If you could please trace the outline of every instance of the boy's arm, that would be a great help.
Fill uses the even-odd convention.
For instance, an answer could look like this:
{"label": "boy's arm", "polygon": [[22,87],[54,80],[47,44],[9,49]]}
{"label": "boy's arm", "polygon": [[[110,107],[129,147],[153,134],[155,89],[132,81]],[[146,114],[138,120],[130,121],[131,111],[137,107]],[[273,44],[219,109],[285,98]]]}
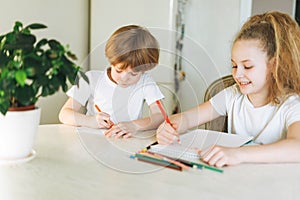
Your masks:
{"label": "boy's arm", "polygon": [[59,115],[59,119],[61,123],[70,125],[75,126],[82,126],[94,128],[98,128],[97,122],[95,117],[93,116],[88,116],[82,113],[80,113],[81,104],[72,98],[70,97],[63,106],[60,111]]}
{"label": "boy's arm", "polygon": [[125,122],[121,122],[112,126],[110,129],[104,132],[105,136],[108,137],[114,136],[115,138],[119,138],[123,137],[124,138],[128,138],[132,136],[134,134],[138,132],[143,131],[155,129],[164,121],[164,118],[158,107],[156,103],[152,103],[149,107],[150,112],[150,116],[141,119]]}

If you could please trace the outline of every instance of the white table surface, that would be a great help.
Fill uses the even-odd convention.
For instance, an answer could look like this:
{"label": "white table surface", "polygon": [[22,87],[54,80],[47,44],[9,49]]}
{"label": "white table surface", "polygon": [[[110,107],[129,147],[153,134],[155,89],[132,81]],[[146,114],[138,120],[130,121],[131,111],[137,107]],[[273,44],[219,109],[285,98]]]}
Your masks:
{"label": "white table surface", "polygon": [[244,164],[232,167],[225,167],[223,173],[206,170],[191,170],[182,172],[137,161],[128,157],[154,141],[153,132],[142,133],[138,138],[125,139],[113,139],[107,140],[100,131],[85,129],[78,129],[74,127],[63,125],[40,125],[34,148],[37,153],[35,158],[29,162],[21,164],[7,165],[0,166],[0,200],[7,200],[99,200],[120,199],[124,200],[131,199],[151,200],[170,199],[221,199],[296,199],[300,199],[300,164]]}

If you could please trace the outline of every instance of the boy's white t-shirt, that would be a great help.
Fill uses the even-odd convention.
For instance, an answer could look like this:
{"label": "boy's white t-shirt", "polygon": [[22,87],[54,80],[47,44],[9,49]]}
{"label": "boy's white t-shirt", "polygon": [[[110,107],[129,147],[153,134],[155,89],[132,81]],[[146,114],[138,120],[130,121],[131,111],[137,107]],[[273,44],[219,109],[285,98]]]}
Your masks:
{"label": "boy's white t-shirt", "polygon": [[142,115],[144,100],[149,105],[153,103],[157,100],[163,99],[164,97],[159,88],[149,73],[143,73],[139,81],[135,84],[125,88],[120,87],[115,83],[110,80],[107,74],[107,70],[103,71],[96,70],[92,70],[85,73],[89,80],[89,84],[81,78],[79,81],[79,88],[75,85],[71,87],[69,91],[67,91],[67,95],[71,97],[82,105],[86,107],[87,111],[86,115],[94,115],[98,112],[94,105],[97,104],[102,111],[107,113],[111,115],[111,120],[115,123],[126,121],[130,121],[138,119],[142,117]]}
{"label": "boy's white t-shirt", "polygon": [[292,95],[279,105],[274,105],[268,104],[264,106],[256,108],[252,105],[247,96],[240,93],[237,85],[234,85],[225,89],[210,99],[210,102],[216,111],[221,115],[228,115],[228,133],[250,136],[254,137],[254,142],[260,144],[267,144],[275,142],[286,137],[288,127],[293,123],[300,120],[300,99],[298,95]]}

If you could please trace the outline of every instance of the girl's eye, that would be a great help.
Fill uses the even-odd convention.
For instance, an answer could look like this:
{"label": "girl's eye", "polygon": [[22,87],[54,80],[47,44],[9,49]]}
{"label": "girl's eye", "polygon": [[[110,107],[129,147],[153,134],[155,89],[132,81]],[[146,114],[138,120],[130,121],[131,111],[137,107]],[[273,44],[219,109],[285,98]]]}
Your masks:
{"label": "girl's eye", "polygon": [[[250,69],[254,67],[252,66],[248,66],[250,67],[244,66],[244,69]],[[237,68],[237,66],[235,65],[233,65],[232,68]]]}
{"label": "girl's eye", "polygon": [[123,71],[119,70],[116,70],[117,73],[121,73]]}

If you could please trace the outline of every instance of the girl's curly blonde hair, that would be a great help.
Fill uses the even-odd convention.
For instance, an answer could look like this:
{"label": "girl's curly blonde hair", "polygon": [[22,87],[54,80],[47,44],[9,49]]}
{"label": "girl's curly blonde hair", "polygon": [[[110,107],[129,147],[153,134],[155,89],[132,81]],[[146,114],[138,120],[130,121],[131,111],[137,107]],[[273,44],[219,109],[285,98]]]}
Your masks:
{"label": "girl's curly blonde hair", "polygon": [[234,42],[241,40],[258,40],[260,43],[262,48],[267,54],[269,61],[274,58],[274,65],[271,70],[269,94],[268,98],[271,103],[277,104],[292,94],[296,94],[300,95],[300,28],[296,21],[287,14],[276,11],[266,12],[266,13],[253,16],[243,25],[240,31],[235,38]]}

